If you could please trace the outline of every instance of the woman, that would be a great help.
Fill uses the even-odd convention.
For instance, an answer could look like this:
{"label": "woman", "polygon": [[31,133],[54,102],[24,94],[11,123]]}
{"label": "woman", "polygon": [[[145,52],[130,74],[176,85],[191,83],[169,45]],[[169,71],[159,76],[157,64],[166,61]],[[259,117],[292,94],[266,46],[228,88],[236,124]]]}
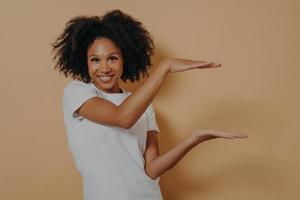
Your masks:
{"label": "woman", "polygon": [[[199,129],[193,133],[184,141],[163,155],[159,154],[157,136],[159,129],[156,123],[154,110],[151,103],[167,76],[171,73],[195,69],[220,67],[222,65],[211,62],[169,58],[162,61],[150,75],[146,72],[151,64],[151,58],[154,46],[149,33],[138,20],[118,10],[113,10],[100,17],[90,17],[84,16],[76,17],[67,22],[65,29],[53,44],[54,57],[57,61],[55,67],[67,77],[69,76],[73,78],[65,87],[63,97],[64,120],[67,131],[69,147],[79,171],[83,178],[84,200],[158,200],[162,199],[159,183],[159,176],[170,169],[190,150],[201,142],[215,138],[245,138],[245,135],[230,133],[223,131]],[[123,90],[119,85],[120,80],[138,81],[142,75],[148,77],[133,93]]]}

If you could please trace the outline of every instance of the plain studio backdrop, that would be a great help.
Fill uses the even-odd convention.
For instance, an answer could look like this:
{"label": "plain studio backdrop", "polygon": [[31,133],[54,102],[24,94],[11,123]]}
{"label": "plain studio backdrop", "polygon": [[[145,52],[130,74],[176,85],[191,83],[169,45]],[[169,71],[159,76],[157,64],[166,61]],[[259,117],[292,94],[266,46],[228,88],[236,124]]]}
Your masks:
{"label": "plain studio backdrop", "polygon": [[[1,85],[0,170],[0,199],[15,200],[51,200],[55,199],[74,200],[82,200],[82,187],[81,178],[76,168],[68,149],[62,109],[62,96],[63,88],[69,80],[52,69],[55,63],[51,59],[51,49],[50,45],[61,32],[70,18],[79,15],[101,15],[111,9],[120,9],[140,20],[151,33],[156,46],[153,62],[153,69],[163,57],[172,57],[215,61],[223,64],[222,68],[189,71],[170,75],[154,100],[154,104],[160,129],[159,140],[161,154],[166,152],[187,137],[197,128],[221,129],[249,134],[249,139],[239,140],[231,140],[217,139],[200,144],[190,152],[172,169],[161,176],[161,188],[165,200],[300,200],[300,170],[299,95],[300,3],[296,0],[229,0],[133,1],[104,0],[78,1],[71,0],[49,1],[16,1],[0,0]],[[128,90],[134,90],[139,84],[121,85]]]}

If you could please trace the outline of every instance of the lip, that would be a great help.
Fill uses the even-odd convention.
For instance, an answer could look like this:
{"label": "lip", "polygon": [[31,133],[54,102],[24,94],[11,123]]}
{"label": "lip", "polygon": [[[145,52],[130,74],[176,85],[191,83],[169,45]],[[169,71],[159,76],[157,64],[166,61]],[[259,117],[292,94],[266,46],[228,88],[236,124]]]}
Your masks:
{"label": "lip", "polygon": [[105,76],[113,77],[115,75],[113,74],[111,75],[95,75],[98,77],[107,77]]}
{"label": "lip", "polygon": [[[112,81],[114,76],[115,75],[101,75],[99,76],[97,75],[98,80],[103,83],[108,83]],[[107,78],[104,78],[105,77]]]}
{"label": "lip", "polygon": [[113,77],[115,75],[113,74],[109,75],[105,74],[107,75],[95,75],[98,77],[107,77],[105,76]]}

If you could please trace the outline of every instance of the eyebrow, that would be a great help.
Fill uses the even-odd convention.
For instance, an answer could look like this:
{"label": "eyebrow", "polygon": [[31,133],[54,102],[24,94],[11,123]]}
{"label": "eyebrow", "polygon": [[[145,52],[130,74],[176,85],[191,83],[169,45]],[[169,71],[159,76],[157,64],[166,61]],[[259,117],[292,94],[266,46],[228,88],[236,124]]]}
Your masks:
{"label": "eyebrow", "polygon": [[[114,54],[116,54],[120,55],[120,53],[118,52],[112,52],[107,55],[110,56]],[[93,54],[88,57],[90,57],[94,56],[99,57],[101,56],[94,54]]]}

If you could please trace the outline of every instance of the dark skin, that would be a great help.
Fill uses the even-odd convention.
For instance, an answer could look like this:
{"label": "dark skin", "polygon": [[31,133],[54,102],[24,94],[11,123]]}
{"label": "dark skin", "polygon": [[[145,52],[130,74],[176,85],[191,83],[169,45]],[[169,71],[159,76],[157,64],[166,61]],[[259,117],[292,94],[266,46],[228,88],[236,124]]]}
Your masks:
{"label": "dark skin", "polygon": [[[78,113],[91,121],[98,123],[117,126],[124,128],[129,128],[134,125],[150,104],[169,74],[190,70],[199,69],[220,68],[221,64],[206,61],[172,58],[165,58],[159,64],[144,82],[127,98],[118,106],[104,99],[97,97],[90,98],[76,111]],[[205,141],[218,138],[229,139],[238,139],[247,138],[246,134],[234,133],[225,131],[208,129],[198,129],[192,133],[189,137],[163,155],[159,154],[158,140],[156,131],[149,131],[147,134],[146,148],[144,153],[145,163],[145,172],[151,179],[155,179],[177,164],[192,148]],[[89,73],[96,87],[106,92],[111,93],[120,92],[119,82],[123,69],[123,61],[122,54],[112,41],[108,39],[102,39],[100,40],[95,40],[91,47],[87,52]],[[98,113],[106,113],[104,116]]]}

